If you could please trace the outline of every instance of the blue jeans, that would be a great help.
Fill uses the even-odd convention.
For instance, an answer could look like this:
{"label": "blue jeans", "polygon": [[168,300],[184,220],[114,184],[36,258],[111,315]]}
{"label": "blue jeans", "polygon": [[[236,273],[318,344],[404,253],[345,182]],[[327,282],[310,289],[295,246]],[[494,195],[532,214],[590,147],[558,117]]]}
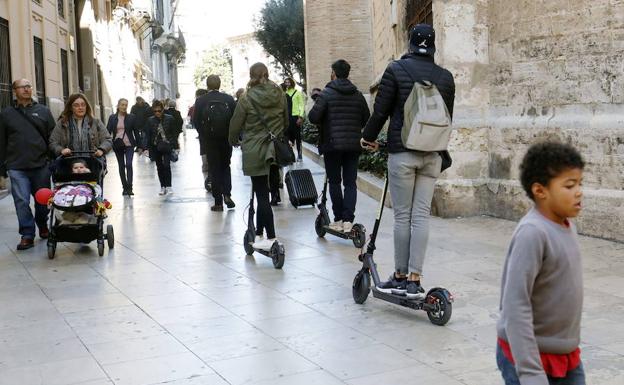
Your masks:
{"label": "blue jeans", "polygon": [[11,182],[11,192],[14,202],[19,225],[19,232],[23,238],[30,239],[34,239],[35,235],[35,223],[40,229],[47,226],[47,220],[49,211],[47,207],[39,204],[35,203],[35,213],[34,218],[30,205],[30,197],[34,195],[39,188],[50,188],[50,172],[47,165],[40,168],[24,170],[8,170],[8,174]]}
{"label": "blue jeans", "polygon": [[[497,344],[496,358],[498,367],[505,382],[505,385],[520,385],[520,382],[514,366],[504,355],[501,348]],[[556,378],[548,376],[549,385],[586,385],[584,371],[582,363],[577,368],[568,372],[565,378]]]}
{"label": "blue jeans", "polygon": [[[334,217],[334,221],[338,221],[353,222],[357,198],[357,188],[356,184],[357,174],[357,169],[360,153],[358,152],[329,152],[324,154],[325,166],[329,185],[329,189]],[[343,195],[341,183],[344,184],[344,195]]]}

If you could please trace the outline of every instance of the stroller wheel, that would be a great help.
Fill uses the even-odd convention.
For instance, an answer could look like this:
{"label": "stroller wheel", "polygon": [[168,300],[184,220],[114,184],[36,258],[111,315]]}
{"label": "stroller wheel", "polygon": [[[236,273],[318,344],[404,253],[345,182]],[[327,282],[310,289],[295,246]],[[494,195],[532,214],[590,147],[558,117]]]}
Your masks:
{"label": "stroller wheel", "polygon": [[114,247],[114,235],[113,226],[111,225],[107,225],[107,228],[106,237],[109,249],[113,249]]}
{"label": "stroller wheel", "polygon": [[104,255],[104,242],[103,240],[99,240],[98,239],[97,244],[98,255],[101,257]]}
{"label": "stroller wheel", "polygon": [[48,242],[47,247],[48,257],[50,260],[55,258],[56,244],[55,242]]}

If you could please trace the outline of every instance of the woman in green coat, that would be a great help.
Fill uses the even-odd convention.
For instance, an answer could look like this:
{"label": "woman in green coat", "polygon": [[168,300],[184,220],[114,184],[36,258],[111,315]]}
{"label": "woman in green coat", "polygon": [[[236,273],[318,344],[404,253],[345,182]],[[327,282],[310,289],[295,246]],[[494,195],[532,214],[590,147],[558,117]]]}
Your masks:
{"label": "woman in green coat", "polygon": [[[276,169],[275,158],[275,151],[269,135],[282,136],[288,124],[288,113],[285,95],[280,87],[268,79],[268,69],[263,63],[256,63],[250,67],[250,79],[246,91],[239,100],[230,123],[229,136],[230,144],[234,146],[241,144],[243,169],[244,174],[251,177],[252,185],[258,204],[256,218],[256,238],[253,246],[258,249],[269,250],[276,239],[273,215],[269,199],[269,175],[272,168]],[[266,239],[262,238],[266,229]],[[238,141],[242,133],[242,142]]]}

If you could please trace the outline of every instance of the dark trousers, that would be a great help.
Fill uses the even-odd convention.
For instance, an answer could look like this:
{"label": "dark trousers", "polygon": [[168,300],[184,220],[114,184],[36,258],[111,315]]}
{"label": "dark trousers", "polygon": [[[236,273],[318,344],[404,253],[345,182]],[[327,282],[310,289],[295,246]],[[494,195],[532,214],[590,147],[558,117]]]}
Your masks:
{"label": "dark trousers", "polygon": [[47,220],[49,211],[47,206],[41,205],[35,202],[35,213],[34,218],[30,205],[30,197],[34,195],[40,188],[50,188],[50,171],[47,165],[39,168],[24,170],[8,170],[8,175],[11,182],[11,191],[18,219],[19,231],[23,238],[34,239],[35,235],[35,224],[40,228],[47,226]]}
{"label": "dark trousers", "polygon": [[210,175],[212,186],[212,194],[215,200],[216,205],[223,205],[223,196],[230,196],[232,187],[231,182],[231,173],[230,164],[232,152],[232,148],[227,141],[209,141],[206,147],[206,154],[208,158],[208,162],[210,171]]}
{"label": "dark trousers", "polygon": [[[358,163],[360,152],[329,152],[324,154],[326,172],[328,177],[329,189],[334,217],[334,221],[340,221],[353,222],[357,198],[357,188],[356,184]],[[341,183],[344,184],[344,195],[343,195]]]}
{"label": "dark trousers", "polygon": [[262,235],[265,229],[267,234],[267,238],[272,239],[276,237],[272,210],[270,205],[269,196],[269,181],[268,175],[263,175],[261,176],[251,176],[252,185],[256,198],[257,203],[256,218],[256,235]]}
{"label": "dark trousers", "polygon": [[149,152],[152,156],[152,158],[156,163],[157,171],[161,187],[171,187],[171,183],[172,177],[170,161],[171,162],[171,152],[160,152],[155,148]]}
{"label": "dark trousers", "polygon": [[132,189],[133,183],[133,169],[132,165],[134,154],[133,147],[126,147],[119,151],[115,151],[115,154],[118,164],[119,173],[122,184],[124,190]]}
{"label": "dark trousers", "polygon": [[298,158],[302,158],[302,139],[301,128],[296,124],[298,117],[290,116],[289,127],[287,131],[287,136],[289,141],[295,144],[297,149],[298,154]]}
{"label": "dark trousers", "polygon": [[281,177],[280,176],[280,167],[276,165],[271,165],[270,167],[269,180],[269,184],[270,192],[272,197],[280,198],[279,186]]}

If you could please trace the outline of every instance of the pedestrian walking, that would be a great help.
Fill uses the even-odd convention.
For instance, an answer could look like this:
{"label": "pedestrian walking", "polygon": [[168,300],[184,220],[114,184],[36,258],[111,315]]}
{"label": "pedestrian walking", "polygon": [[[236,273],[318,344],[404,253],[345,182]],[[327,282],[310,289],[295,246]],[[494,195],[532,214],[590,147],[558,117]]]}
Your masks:
{"label": "pedestrian walking", "polygon": [[179,148],[178,139],[178,133],[174,126],[174,119],[171,115],[164,114],[164,106],[161,101],[155,100],[152,105],[154,116],[149,117],[146,127],[146,143],[150,156],[155,161],[159,180],[161,188],[159,195],[173,194],[172,185],[171,161],[173,152]]}
{"label": "pedestrian walking", "polygon": [[436,180],[442,170],[449,166],[443,159],[448,159],[448,153],[413,151],[404,147],[402,140],[402,131],[404,120],[404,105],[413,88],[416,81],[428,80],[438,88],[448,112],[452,118],[455,90],[453,75],[447,70],[434,63],[435,41],[435,30],[428,24],[418,24],[410,32],[409,46],[410,52],[400,59],[390,63],[383,74],[378,93],[375,99],[373,113],[363,131],[362,144],[374,149],[378,147],[376,140],[387,119],[391,116],[388,131],[388,170],[389,186],[394,212],[394,224],[395,272],[389,279],[378,286],[379,290],[387,292],[392,291],[406,293],[409,298],[416,298],[424,296],[424,290],[420,283],[428,239],[430,209]]}
{"label": "pedestrian walking", "polygon": [[[361,150],[360,142],[362,129],[370,117],[370,112],[364,96],[349,79],[350,67],[349,63],[344,60],[338,60],[332,64],[331,80],[317,97],[314,105],[308,115],[310,122],[319,126],[319,153],[323,155],[328,180],[334,218],[329,227],[337,231],[350,232],[354,222],[357,196],[357,188],[356,184],[358,163]],[[342,191],[341,182],[344,186],[344,196]]]}
{"label": "pedestrian walking", "polygon": [[47,239],[49,234],[47,223],[49,212],[47,206],[36,203],[34,217],[30,205],[30,198],[41,188],[50,188],[49,156],[48,147],[50,134],[55,125],[54,118],[48,108],[32,99],[32,86],[30,81],[25,78],[12,82],[12,89],[15,95],[15,99],[12,106],[6,107],[0,114],[0,175],[7,173],[11,186],[11,191],[16,211],[21,238],[16,250],[24,250],[33,247],[37,226],[41,239]]}
{"label": "pedestrian walking", "polygon": [[175,100],[169,100],[164,105],[168,107],[164,112],[164,113],[169,115],[173,117],[173,129],[177,134],[177,138],[183,131],[184,121],[182,117],[180,112],[176,108],[176,104]]}
{"label": "pedestrian walking", "polygon": [[138,135],[136,139],[136,151],[138,152],[142,150],[146,149],[145,140],[145,134],[147,121],[149,117],[153,115],[152,109],[149,105],[141,96],[136,96],[136,103],[131,107],[130,113],[134,115],[136,120],[135,125],[136,132]]}
{"label": "pedestrian walking", "polygon": [[50,149],[54,155],[70,156],[74,152],[91,152],[96,157],[101,157],[107,153],[112,149],[112,141],[111,136],[102,122],[93,116],[93,112],[87,97],[83,94],[78,93],[70,95],[66,103],[60,119],[58,120],[50,138]]}
{"label": "pedestrian walking", "polygon": [[137,145],[137,140],[136,117],[132,114],[127,114],[128,106],[128,100],[123,98],[118,101],[117,108],[117,112],[109,117],[107,124],[107,129],[113,139],[113,150],[117,159],[120,178],[123,189],[122,195],[133,196],[133,165],[134,149]]}
{"label": "pedestrian walking", "polygon": [[500,317],[497,323],[498,342],[496,356],[497,364],[506,385],[585,385],[585,377],[579,349],[583,300],[582,263],[576,228],[570,219],[577,217],[581,210],[584,161],[578,151],[569,145],[555,142],[531,145],[520,166],[521,184],[534,205],[520,221],[514,232],[503,269],[500,306]]}
{"label": "pedestrian walking", "polygon": [[298,161],[302,161],[302,142],[301,129],[304,121],[305,111],[305,105],[303,95],[301,91],[296,89],[294,80],[288,76],[284,81],[285,92],[287,96],[289,115],[289,122],[287,134],[289,141],[294,145],[296,145],[298,156]]}
{"label": "pedestrian walking", "polygon": [[219,91],[221,83],[219,76],[211,75],[206,78],[208,93],[198,98],[195,103],[195,125],[201,133],[202,144],[207,156],[212,183],[212,194],[215,202],[210,211],[223,212],[223,203],[229,208],[235,208],[235,203],[231,197],[232,182],[230,165],[232,153],[232,147],[228,141],[230,123],[236,104],[232,96]]}
{"label": "pedestrian walking", "polygon": [[[253,245],[255,249],[269,250],[275,241],[276,237],[273,214],[269,200],[269,176],[271,169],[277,169],[275,162],[275,149],[271,139],[271,135],[279,137],[284,134],[284,129],[288,124],[288,112],[286,100],[283,92],[279,86],[268,79],[268,68],[262,63],[256,63],[250,67],[250,80],[247,87],[247,91],[242,95],[237,105],[230,123],[229,142],[233,145],[241,144],[243,167],[244,175],[250,176],[258,207],[256,217],[256,238]],[[238,141],[242,132],[242,142]],[[266,240],[262,237],[266,230]]]}

